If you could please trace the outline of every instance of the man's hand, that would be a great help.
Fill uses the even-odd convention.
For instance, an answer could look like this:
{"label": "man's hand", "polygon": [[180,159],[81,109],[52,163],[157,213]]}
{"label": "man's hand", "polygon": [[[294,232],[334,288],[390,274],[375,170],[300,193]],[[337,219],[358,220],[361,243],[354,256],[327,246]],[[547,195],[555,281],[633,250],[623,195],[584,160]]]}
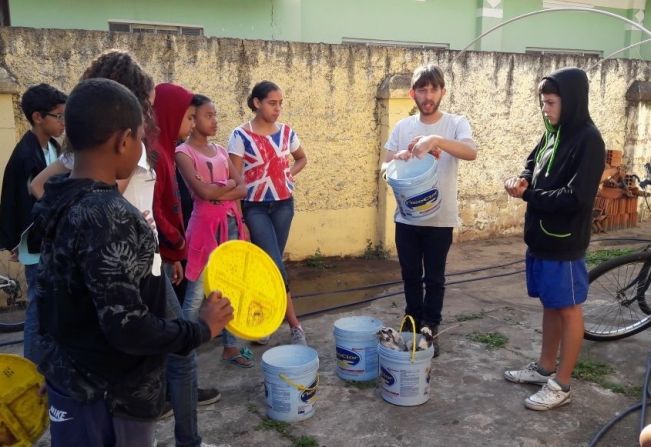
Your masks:
{"label": "man's hand", "polygon": [[412,155],[420,159],[426,154],[428,153],[432,154],[435,158],[439,159],[441,152],[440,144],[442,137],[435,135],[430,135],[423,137],[417,137],[413,139],[408,146],[408,150],[412,152]]}
{"label": "man's hand", "polygon": [[512,197],[517,198],[522,198],[524,192],[528,187],[529,185],[527,180],[523,178],[519,177],[511,177],[506,180],[504,184],[505,189],[508,194]]}
{"label": "man's hand", "polygon": [[180,261],[176,261],[171,264],[172,268],[172,276],[170,279],[172,283],[173,284],[178,286],[182,281],[183,279],[183,267]]}
{"label": "man's hand", "polygon": [[211,338],[213,338],[220,334],[224,328],[233,318],[233,309],[228,298],[222,297],[220,292],[214,291],[204,300],[199,312],[199,318],[205,322],[209,326],[211,333]]}
{"label": "man's hand", "polygon": [[393,157],[394,160],[401,160],[405,161],[411,158],[412,154],[409,150],[403,150],[394,154]]}

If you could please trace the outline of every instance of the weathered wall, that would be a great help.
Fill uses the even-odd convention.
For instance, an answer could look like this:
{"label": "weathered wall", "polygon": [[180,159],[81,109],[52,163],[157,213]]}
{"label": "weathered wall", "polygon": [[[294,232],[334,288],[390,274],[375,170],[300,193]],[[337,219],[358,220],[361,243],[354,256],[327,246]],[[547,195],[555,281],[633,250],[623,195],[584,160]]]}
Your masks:
{"label": "weathered wall", "polygon": [[[382,81],[397,73],[410,73],[419,63],[436,62],[446,71],[448,92],[443,109],[468,116],[481,150],[478,161],[461,163],[460,182],[461,215],[463,222],[457,237],[464,239],[483,238],[520,232],[523,212],[522,202],[507,198],[501,185],[505,177],[520,171],[521,165],[543,129],[535,92],[537,82],[544,74],[569,64],[588,68],[597,59],[469,52],[452,64],[456,52],[390,48],[185,37],[112,34],[101,32],[0,28],[0,63],[22,88],[43,80],[69,92],[89,62],[105,48],[130,49],[156,81],[172,81],[212,97],[218,108],[220,128],[216,140],[224,145],[232,128],[250,117],[244,101],[253,83],[263,79],[275,80],[285,91],[285,108],[281,119],[291,124],[300,136],[311,161],[299,176],[296,197],[297,212],[287,251],[291,257],[303,257],[319,250],[326,255],[361,253],[369,240],[379,241],[378,230],[384,217],[378,215],[378,164],[384,136],[377,96]],[[649,112],[643,110],[634,118],[643,121],[634,126],[624,93],[634,80],[651,80],[651,63],[638,61],[610,60],[591,72],[591,111],[609,149],[624,149],[635,154],[635,162],[651,159],[651,149],[644,144],[649,139]],[[26,123],[18,113],[17,133],[24,131]],[[634,128],[638,133],[633,140],[628,135]]]}

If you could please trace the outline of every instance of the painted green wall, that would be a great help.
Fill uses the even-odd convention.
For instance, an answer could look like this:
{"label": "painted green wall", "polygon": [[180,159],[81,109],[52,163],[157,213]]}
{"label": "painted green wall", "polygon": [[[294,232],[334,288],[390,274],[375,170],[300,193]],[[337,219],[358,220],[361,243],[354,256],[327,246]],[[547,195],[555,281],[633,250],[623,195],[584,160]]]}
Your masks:
{"label": "painted green wall", "polygon": [[252,39],[272,39],[272,29],[270,25],[271,5],[270,0],[190,0],[182,3],[177,0],[113,0],[102,2],[83,0],[10,0],[10,12],[12,25],[41,28],[67,28],[97,30],[108,30],[108,20],[127,20],[172,23],[203,26],[206,36],[233,37]]}
{"label": "painted green wall", "polygon": [[[503,21],[542,8],[543,0],[502,0],[503,18],[478,17],[478,10],[489,6],[486,0],[192,0],[185,2],[174,0],[113,0],[109,2],[97,2],[86,0],[10,0],[11,25],[42,28],[71,28],[108,30],[108,19],[173,23],[203,26],[207,36],[312,42],[340,43],[343,38],[371,39],[413,42],[446,43],[453,49],[461,49],[482,32]],[[630,31],[625,23],[602,15],[580,12],[556,12],[530,17],[511,24],[483,39],[472,48],[490,51],[524,52],[527,47],[575,49],[600,51],[606,55],[649,36],[638,31]],[[617,56],[651,59],[651,43]],[[646,0],[645,26],[651,29],[651,0]],[[633,18],[635,10],[611,9],[607,11]]]}

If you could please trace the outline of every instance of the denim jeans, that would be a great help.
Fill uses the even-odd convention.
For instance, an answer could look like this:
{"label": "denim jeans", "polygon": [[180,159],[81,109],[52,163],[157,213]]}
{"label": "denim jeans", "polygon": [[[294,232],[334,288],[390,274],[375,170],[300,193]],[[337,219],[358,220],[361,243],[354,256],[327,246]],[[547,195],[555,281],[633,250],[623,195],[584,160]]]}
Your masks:
{"label": "denim jeans", "polygon": [[[166,376],[171,404],[174,412],[175,424],[174,432],[177,446],[200,446],[202,440],[198,433],[197,412],[197,391],[198,385],[196,363],[196,351],[192,352],[185,356],[173,354],[168,354],[166,360]],[[167,315],[168,319],[175,319],[184,318],[180,303],[171,283],[168,278],[171,273],[171,268],[169,264],[162,264],[166,277],[166,293]]]}
{"label": "denim jeans", "polygon": [[28,303],[25,315],[24,330],[24,357],[38,365],[42,357],[42,352],[40,346],[39,323],[38,309],[36,291],[36,286],[38,271],[38,264],[32,265],[25,265],[24,268],[27,287],[27,299]]}
{"label": "denim jeans", "polygon": [[[199,310],[204,299],[204,273],[195,281],[186,279],[186,285],[183,306],[182,305],[184,318],[193,321],[198,321]],[[234,240],[238,239],[238,231],[237,222],[233,216],[228,216],[228,240]],[[237,338],[225,329],[222,332],[222,340],[224,348],[237,347]],[[218,234],[214,236],[218,239]]]}
{"label": "denim jeans", "polygon": [[[452,242],[453,229],[449,227],[436,227],[418,226],[396,223],[395,238],[404,286],[404,290],[406,301],[405,313],[414,317],[418,323],[426,325],[438,325],[441,321],[441,314],[443,303],[445,287],[445,268],[447,255]],[[425,285],[425,293],[423,297],[423,280]]]}
{"label": "denim jeans", "polygon": [[294,203],[293,198],[284,200],[265,202],[255,202],[243,201],[242,206],[243,214],[251,236],[251,242],[264,250],[274,261],[278,267],[282,275],[287,291],[288,289],[288,279],[285,267],[283,261],[283,255],[288,238],[292,220],[294,215]]}
{"label": "denim jeans", "polygon": [[[193,321],[198,321],[199,310],[204,299],[204,273],[195,281],[187,280],[184,302],[183,303],[183,312],[184,318]],[[221,333],[224,348],[235,347],[238,345],[237,338],[225,329]]]}

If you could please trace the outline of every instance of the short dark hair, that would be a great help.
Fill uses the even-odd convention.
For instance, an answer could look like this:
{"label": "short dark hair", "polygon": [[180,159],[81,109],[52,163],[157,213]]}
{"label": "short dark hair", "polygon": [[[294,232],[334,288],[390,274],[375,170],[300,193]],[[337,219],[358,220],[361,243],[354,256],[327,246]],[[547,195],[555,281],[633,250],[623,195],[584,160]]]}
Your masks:
{"label": "short dark hair", "polygon": [[65,111],[66,133],[74,151],[79,151],[99,146],[107,141],[116,132],[130,129],[136,135],[143,119],[141,107],[137,98],[132,92],[122,85],[112,80],[101,78],[95,78],[82,81],[74,88],[69,97]]}
{"label": "short dark hair", "polygon": [[204,95],[198,94],[194,94],[190,106],[200,107],[205,104],[212,102],[210,98]]}
{"label": "short dark hair", "polygon": [[264,100],[270,92],[280,90],[279,86],[273,82],[264,80],[256,84],[253,88],[250,94],[247,99],[247,105],[254,113],[257,110],[254,104],[253,99],[257,99],[260,101]]}
{"label": "short dark hair", "polygon": [[65,104],[67,100],[67,95],[55,88],[45,83],[43,83],[29,87],[21,97],[21,107],[30,124],[34,124],[32,116],[34,112],[39,112],[43,116],[61,104]]}
{"label": "short dark hair", "polygon": [[435,88],[443,89],[445,86],[445,79],[442,71],[438,66],[431,64],[427,64],[419,67],[415,70],[411,80],[411,88],[414,89],[421,88],[430,85]]}
{"label": "short dark hair", "polygon": [[555,94],[560,96],[560,91],[557,83],[553,79],[549,78],[543,78],[538,85],[538,94]]}

